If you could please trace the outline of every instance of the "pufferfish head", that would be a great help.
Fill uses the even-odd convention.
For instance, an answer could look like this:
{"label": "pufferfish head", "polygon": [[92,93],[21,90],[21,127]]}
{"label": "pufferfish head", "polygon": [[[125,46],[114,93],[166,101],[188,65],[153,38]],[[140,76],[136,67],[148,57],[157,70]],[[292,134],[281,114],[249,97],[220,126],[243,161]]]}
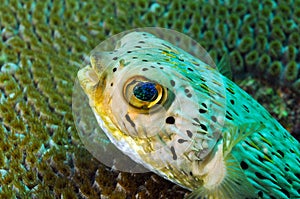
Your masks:
{"label": "pufferfish head", "polygon": [[[119,39],[113,51],[92,51],[90,58],[91,65],[79,70],[78,77],[81,85],[88,97],[92,108],[100,126],[111,140],[118,148],[137,162],[151,169],[163,167],[173,161],[182,162],[186,159],[204,159],[212,150],[217,141],[220,134],[211,123],[211,117],[201,115],[207,112],[212,106],[211,98],[195,88],[193,77],[198,77],[198,83],[204,80],[205,72],[209,66],[180,49],[165,41],[145,32],[132,32]],[[195,66],[203,69],[203,75],[200,70],[194,70]]]}

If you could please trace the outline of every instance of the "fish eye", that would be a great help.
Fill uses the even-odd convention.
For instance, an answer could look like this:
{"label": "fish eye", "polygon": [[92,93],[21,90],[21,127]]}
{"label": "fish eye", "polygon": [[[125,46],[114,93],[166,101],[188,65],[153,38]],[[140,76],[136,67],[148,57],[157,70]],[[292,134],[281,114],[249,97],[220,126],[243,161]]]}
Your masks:
{"label": "fish eye", "polygon": [[138,82],[133,89],[133,93],[136,98],[142,101],[150,102],[154,101],[157,97],[158,95],[158,91],[156,87],[156,84],[152,82]]}
{"label": "fish eye", "polygon": [[167,95],[166,89],[162,86],[156,82],[147,79],[143,77],[136,77],[129,79],[126,83],[123,90],[124,94],[124,96],[129,104],[135,108],[141,109],[143,110],[147,110],[154,107],[154,106],[158,104],[162,104],[166,101]]}

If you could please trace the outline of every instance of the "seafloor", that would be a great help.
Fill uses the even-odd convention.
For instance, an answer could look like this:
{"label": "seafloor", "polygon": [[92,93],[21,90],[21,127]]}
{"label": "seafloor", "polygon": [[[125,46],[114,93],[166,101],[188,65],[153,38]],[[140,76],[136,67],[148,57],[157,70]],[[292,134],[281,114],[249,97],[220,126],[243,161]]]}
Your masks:
{"label": "seafloor", "polygon": [[161,0],[153,1],[141,0],[117,1],[101,0],[97,1],[91,0],[47,0],[43,1],[31,0],[0,0],[0,25],[1,31],[0,56],[0,198],[150,198],[183,198],[187,191],[151,173],[143,174],[132,174],[113,171],[94,159],[84,147],[79,138],[73,120],[71,107],[72,99],[72,90],[75,77],[84,57],[99,43],[109,36],[133,28],[155,26],[174,29],[184,33],[199,41],[217,62],[226,51],[229,55],[235,81],[270,111],[273,116],[299,140],[300,136],[300,76],[299,72],[300,58],[300,0],[283,0],[239,1],[235,0],[213,1],[199,1]]}

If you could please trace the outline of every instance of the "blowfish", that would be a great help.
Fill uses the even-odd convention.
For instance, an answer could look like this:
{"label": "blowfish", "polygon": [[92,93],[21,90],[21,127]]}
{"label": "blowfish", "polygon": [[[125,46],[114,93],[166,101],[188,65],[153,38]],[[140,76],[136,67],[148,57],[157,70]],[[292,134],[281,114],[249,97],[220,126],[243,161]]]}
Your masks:
{"label": "blowfish", "polygon": [[218,70],[225,62],[221,62],[220,67],[216,68],[207,64],[176,46],[147,32],[131,32],[121,38],[112,52],[95,52],[90,55],[90,64],[78,72],[79,83],[90,100],[90,105],[99,124],[114,145],[133,160],[168,180],[192,191],[188,198],[221,198],[225,199],[242,198],[300,198],[300,147],[298,141],[291,136],[261,105],[229,79],[225,72]]}

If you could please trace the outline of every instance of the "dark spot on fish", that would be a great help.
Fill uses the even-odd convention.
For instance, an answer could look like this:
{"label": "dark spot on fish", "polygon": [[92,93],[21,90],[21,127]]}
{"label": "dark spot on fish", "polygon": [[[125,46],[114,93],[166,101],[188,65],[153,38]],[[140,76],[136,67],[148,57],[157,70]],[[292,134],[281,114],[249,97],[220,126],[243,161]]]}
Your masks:
{"label": "dark spot on fish", "polygon": [[202,109],[200,107],[199,112],[202,114],[207,112],[207,110],[203,109]]}
{"label": "dark spot on fish", "polygon": [[283,169],[288,172],[290,170],[288,169],[290,168],[286,167]]}
{"label": "dark spot on fish", "polygon": [[230,112],[226,111],[226,118],[230,120],[233,120],[232,114]]}
{"label": "dark spot on fish", "polygon": [[202,124],[200,124],[200,127],[205,131],[207,131],[207,129],[206,125]]}
{"label": "dark spot on fish", "polygon": [[194,70],[190,68],[186,68],[190,71],[193,72]]}
{"label": "dark spot on fish", "polygon": [[230,92],[231,94],[235,94],[232,88],[227,87],[226,90]]}
{"label": "dark spot on fish", "polygon": [[184,92],[187,93],[189,92],[189,89],[185,89]]}
{"label": "dark spot on fish", "polygon": [[[200,64],[198,63],[194,63],[195,66],[200,66]],[[194,59],[194,61],[195,61],[195,60]]]}
{"label": "dark spot on fish", "polygon": [[191,81],[193,82],[195,81],[191,78],[189,77],[185,77],[187,78]]}
{"label": "dark spot on fish", "polygon": [[113,72],[116,72],[117,70],[117,68],[113,68]]}
{"label": "dark spot on fish", "polygon": [[277,150],[278,153],[283,157],[284,157],[284,153],[280,150]]}
{"label": "dark spot on fish", "polygon": [[132,59],[137,59],[139,57],[132,57]]}
{"label": "dark spot on fish", "polygon": [[170,49],[173,49],[171,47],[163,43],[162,44],[162,45]]}
{"label": "dark spot on fish", "polygon": [[255,175],[260,179],[268,179],[260,173],[259,172],[255,172]]}
{"label": "dark spot on fish", "polygon": [[207,109],[207,105],[205,103],[201,103],[201,105]]}
{"label": "dark spot on fish", "polygon": [[112,86],[113,86],[113,83],[109,84]]}
{"label": "dark spot on fish", "polygon": [[258,192],[258,196],[263,197],[263,193],[264,192],[260,191]]}
{"label": "dark spot on fish", "polygon": [[115,57],[111,59],[116,60],[119,59],[117,58],[119,57]]}
{"label": "dark spot on fish", "polygon": [[203,83],[201,83],[200,86],[203,90],[204,89],[208,94],[210,91],[207,85]]}
{"label": "dark spot on fish", "polygon": [[240,165],[243,170],[249,169],[248,168],[248,164],[246,162],[242,161],[241,161]]}
{"label": "dark spot on fish", "polygon": [[240,182],[237,180],[232,181],[239,186],[241,186],[241,182]]}
{"label": "dark spot on fish", "polygon": [[234,110],[232,110],[235,115],[239,116],[239,114]]}
{"label": "dark spot on fish", "polygon": [[184,59],[180,58],[178,58],[179,61],[184,62]]}
{"label": "dark spot on fish", "polygon": [[174,148],[173,145],[170,149],[172,153],[173,156],[173,160],[177,160],[177,156]]}
{"label": "dark spot on fish", "polygon": [[144,62],[148,62],[148,60],[143,59],[142,61]]}
{"label": "dark spot on fish", "polygon": [[200,77],[200,80],[204,82],[208,81],[202,77]]}
{"label": "dark spot on fish", "polygon": [[171,86],[174,87],[175,85],[175,81],[174,80],[170,80]]}
{"label": "dark spot on fish", "polygon": [[[198,118],[193,118],[194,121],[198,123],[199,124],[195,124],[195,125],[200,126],[200,122]],[[193,124],[194,124],[194,123],[193,122]]]}
{"label": "dark spot on fish", "polygon": [[146,43],[144,41],[140,41],[137,43]]}
{"label": "dark spot on fish", "polygon": [[140,46],[133,46],[136,48],[143,48]]}
{"label": "dark spot on fish", "polygon": [[145,36],[148,34],[144,33],[141,35]]}
{"label": "dark spot on fish", "polygon": [[233,120],[233,118],[227,115],[226,114],[226,118],[230,120]]}
{"label": "dark spot on fish", "polygon": [[[231,117],[232,117],[232,116],[231,112],[227,111],[226,110],[226,114]],[[233,109],[232,111],[236,114],[237,114]]]}
{"label": "dark spot on fish", "polygon": [[152,65],[149,67],[154,68],[156,67]]}
{"label": "dark spot on fish", "polygon": [[212,121],[214,122],[218,121],[217,120],[215,116],[211,116]]}
{"label": "dark spot on fish", "polygon": [[272,177],[273,178],[276,180],[277,180],[276,176],[274,174],[270,174]]}
{"label": "dark spot on fish", "polygon": [[231,99],[230,102],[233,106],[235,102],[234,101],[234,100]]}
{"label": "dark spot on fish", "polygon": [[258,159],[260,162],[264,162],[266,160],[264,158],[258,155]]}
{"label": "dark spot on fish", "polygon": [[143,68],[142,71],[147,71],[149,69],[147,68]]}
{"label": "dark spot on fish", "polygon": [[135,127],[135,123],[133,122],[128,114],[125,115],[126,120],[130,123],[132,127]]}
{"label": "dark spot on fish", "polygon": [[243,106],[245,110],[245,111],[249,113],[249,108],[245,105],[243,105]]}
{"label": "dark spot on fish", "polygon": [[132,53],[132,51],[127,51],[127,53]]}
{"label": "dark spot on fish", "polygon": [[191,170],[189,173],[192,177],[193,175],[192,171]]}
{"label": "dark spot on fish", "polygon": [[290,198],[290,194],[289,193],[286,189],[282,188],[281,191],[283,193],[288,197],[286,198]]}
{"label": "dark spot on fish", "polygon": [[180,144],[188,141],[183,139],[178,139],[178,143],[180,143]]}
{"label": "dark spot on fish", "polygon": [[165,69],[162,67],[160,67],[160,69]]}
{"label": "dark spot on fish", "polygon": [[169,124],[174,124],[175,122],[175,118],[171,116],[170,116],[166,118],[166,123]]}
{"label": "dark spot on fish", "polygon": [[193,134],[190,130],[185,131],[187,132],[187,134],[191,139],[193,135]]}
{"label": "dark spot on fish", "polygon": [[161,65],[161,63],[159,62],[156,63],[159,65]]}

